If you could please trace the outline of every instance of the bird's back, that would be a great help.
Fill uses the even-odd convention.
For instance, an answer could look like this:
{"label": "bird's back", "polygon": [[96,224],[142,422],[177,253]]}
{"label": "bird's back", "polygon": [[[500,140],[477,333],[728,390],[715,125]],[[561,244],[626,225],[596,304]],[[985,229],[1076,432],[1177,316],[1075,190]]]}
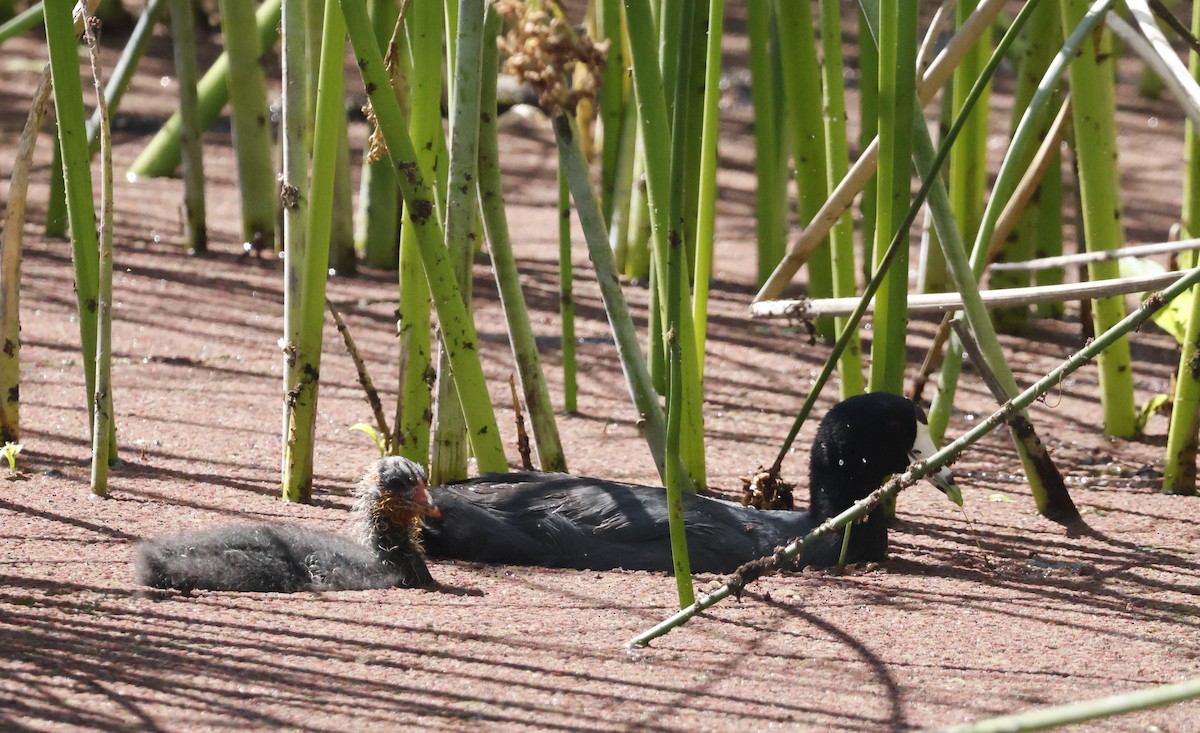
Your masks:
{"label": "bird's back", "polygon": [[[668,571],[672,569],[666,494],[663,488],[620,483],[560,474],[518,473],[486,476],[433,490],[442,517],[427,520],[422,542],[429,556],[485,562],[601,570],[618,568]],[[813,524],[805,513],[762,511],[707,497],[684,494],[684,510],[692,572],[730,572],[745,562],[770,553],[775,547],[805,533]]]}

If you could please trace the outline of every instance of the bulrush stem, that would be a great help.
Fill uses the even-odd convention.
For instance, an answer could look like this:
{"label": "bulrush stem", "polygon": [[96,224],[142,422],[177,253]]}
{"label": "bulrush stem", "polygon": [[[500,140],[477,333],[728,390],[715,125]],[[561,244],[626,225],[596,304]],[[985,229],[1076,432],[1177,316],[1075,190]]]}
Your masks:
{"label": "bulrush stem", "polygon": [[[480,116],[477,195],[498,289],[524,399],[529,412],[542,470],[566,472],[567,468],[550,397],[540,361],[512,247],[504,205],[495,110],[498,57],[495,45],[496,34],[500,26],[500,18],[489,4],[485,23],[483,52],[480,73],[479,108],[485,111]],[[564,362],[569,347],[573,358],[573,337],[564,336],[563,344]],[[570,269],[569,236],[568,252],[561,266]]]}

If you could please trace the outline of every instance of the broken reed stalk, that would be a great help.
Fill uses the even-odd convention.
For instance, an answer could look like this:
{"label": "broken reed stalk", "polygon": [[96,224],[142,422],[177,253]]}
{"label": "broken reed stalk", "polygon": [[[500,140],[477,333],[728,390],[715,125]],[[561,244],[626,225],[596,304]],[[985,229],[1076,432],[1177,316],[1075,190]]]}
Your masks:
{"label": "broken reed stalk", "polygon": [[[1078,298],[1106,297],[1147,291],[1172,283],[1173,272],[1048,286],[1037,286],[981,291],[980,295],[985,307],[994,308],[1069,301]],[[750,312],[754,318],[781,318],[805,319],[822,316],[841,316],[852,312],[861,298],[834,298],[817,301],[801,300],[766,301],[752,304]],[[909,312],[913,314],[941,313],[962,308],[962,295],[957,292],[942,293],[920,293],[909,295]],[[872,312],[873,307],[868,307],[866,312]]]}
{"label": "broken reed stalk", "polygon": [[1085,252],[1068,255],[1038,258],[1020,262],[993,263],[989,267],[989,272],[1026,270],[1035,271],[1057,268],[1069,265],[1084,264],[1091,261],[1132,257],[1140,257],[1149,255],[1195,251],[1200,248],[1200,239],[1191,238],[1178,241],[1127,246],[1119,249],[1094,252]]}
{"label": "broken reed stalk", "polygon": [[327,299],[326,303],[328,310],[334,321],[337,329],[341,335],[348,353],[354,363],[358,381],[363,390],[376,422],[378,433],[385,442],[383,447],[385,455],[394,455],[392,434],[389,429],[378,392],[369,375],[365,362],[357,348],[347,325],[332,301]]}
{"label": "broken reed stalk", "polygon": [[48,63],[44,68],[37,88],[32,98],[26,124],[19,141],[14,161],[0,242],[0,336],[4,345],[0,352],[0,443],[18,443],[20,439],[20,321],[19,317],[21,260],[29,178],[33,165],[33,153],[51,92],[51,75]]}
{"label": "broken reed stalk", "polygon": [[534,467],[532,461],[531,446],[528,434],[526,430],[524,416],[522,412],[520,400],[517,389],[515,376],[510,375],[509,383],[514,415],[514,419],[517,436],[518,452],[521,458],[521,464],[524,471],[533,471]]}
{"label": "broken reed stalk", "polygon": [[95,20],[92,16],[85,16],[84,28],[97,103],[98,126],[101,160],[101,204],[98,258],[96,360],[90,488],[93,494],[103,497],[108,495],[108,475],[113,443],[113,405],[111,389],[111,365],[112,343],[111,338],[113,247],[113,196],[112,145],[108,106],[101,88]]}
{"label": "broken reed stalk", "polygon": [[1100,335],[966,433],[947,445],[925,461],[913,464],[909,469],[848,509],[823,523],[807,535],[776,551],[773,555],[747,563],[740,568],[717,590],[701,598],[694,604],[629,640],[626,647],[640,647],[676,628],[726,597],[739,595],[746,585],[793,562],[817,538],[831,533],[869,512],[881,502],[952,461],[967,448],[1029,406],[1043,394],[1062,383],[1065,378],[1101,353],[1113,343],[1141,325],[1166,304],[1200,281],[1200,266],[1184,272],[1171,286],[1150,296],[1128,316]]}
{"label": "broken reed stalk", "polygon": [[1158,27],[1153,15],[1144,0],[1127,0],[1127,6],[1144,35],[1140,35],[1121,18],[1111,11],[1105,17],[1105,24],[1138,54],[1156,73],[1179,103],[1188,119],[1194,125],[1200,125],[1200,96],[1196,89],[1197,83]]}

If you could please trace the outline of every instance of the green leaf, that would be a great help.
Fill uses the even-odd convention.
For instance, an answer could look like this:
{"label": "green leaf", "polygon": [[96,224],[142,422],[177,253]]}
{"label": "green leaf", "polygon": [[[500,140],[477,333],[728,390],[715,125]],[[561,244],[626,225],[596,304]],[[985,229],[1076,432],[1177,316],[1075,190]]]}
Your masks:
{"label": "green leaf", "polygon": [[[1153,396],[1143,405],[1136,419],[1136,427],[1139,434],[1144,433],[1145,428],[1150,418],[1159,411],[1159,409],[1170,402],[1170,395],[1161,393]],[[1184,295],[1190,295],[1190,292]]]}
{"label": "green leaf", "polygon": [[18,443],[6,442],[2,449],[0,449],[0,454],[7,460],[9,467],[11,473],[16,473],[16,461],[17,455],[23,450],[23,445]]}
{"label": "green leaf", "polygon": [[374,441],[380,453],[380,457],[386,457],[386,446],[383,438],[374,427],[369,424],[360,422],[350,427],[351,430],[357,430],[366,434]]}
{"label": "green leaf", "polygon": [[[1151,317],[1160,328],[1172,335],[1182,345],[1185,339],[1187,321],[1192,309],[1193,290],[1188,290],[1171,301]],[[1152,260],[1141,258],[1122,258],[1118,261],[1121,278],[1137,276],[1160,274],[1167,271],[1165,267]]]}

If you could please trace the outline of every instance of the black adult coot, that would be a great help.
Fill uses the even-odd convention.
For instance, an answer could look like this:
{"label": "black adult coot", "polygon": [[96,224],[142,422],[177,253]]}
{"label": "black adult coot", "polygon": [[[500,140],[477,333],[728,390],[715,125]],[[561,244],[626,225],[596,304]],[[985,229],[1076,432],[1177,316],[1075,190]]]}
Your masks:
{"label": "black adult coot", "polygon": [[137,546],[135,564],[137,579],[143,585],[188,591],[198,589],[258,592],[290,592],[424,586],[434,583],[421,552],[418,535],[421,516],[436,517],[438,511],[429,494],[424,470],[407,459],[394,457],[376,461],[359,485],[351,519],[360,541],[289,525],[239,523],[144,541]]}
{"label": "black adult coot", "polygon": [[[518,473],[489,475],[432,490],[441,516],[426,518],[422,543],[429,557],[495,563],[600,570],[617,568],[668,571],[672,569],[666,498],[664,489],[561,474]],[[930,456],[936,450],[927,430],[925,415],[914,402],[896,395],[879,392],[850,398],[832,407],[819,425],[810,456],[810,508],[804,512],[755,509],[719,499],[688,494],[683,499],[692,572],[726,573],[793,540],[877,489],[889,475],[904,471],[911,461]],[[887,526],[881,507],[852,529],[847,562],[883,561],[887,552]],[[809,547],[801,561],[804,565],[829,566],[838,562],[842,540],[840,531]],[[961,496],[948,470],[942,470],[930,480],[960,505]]]}

